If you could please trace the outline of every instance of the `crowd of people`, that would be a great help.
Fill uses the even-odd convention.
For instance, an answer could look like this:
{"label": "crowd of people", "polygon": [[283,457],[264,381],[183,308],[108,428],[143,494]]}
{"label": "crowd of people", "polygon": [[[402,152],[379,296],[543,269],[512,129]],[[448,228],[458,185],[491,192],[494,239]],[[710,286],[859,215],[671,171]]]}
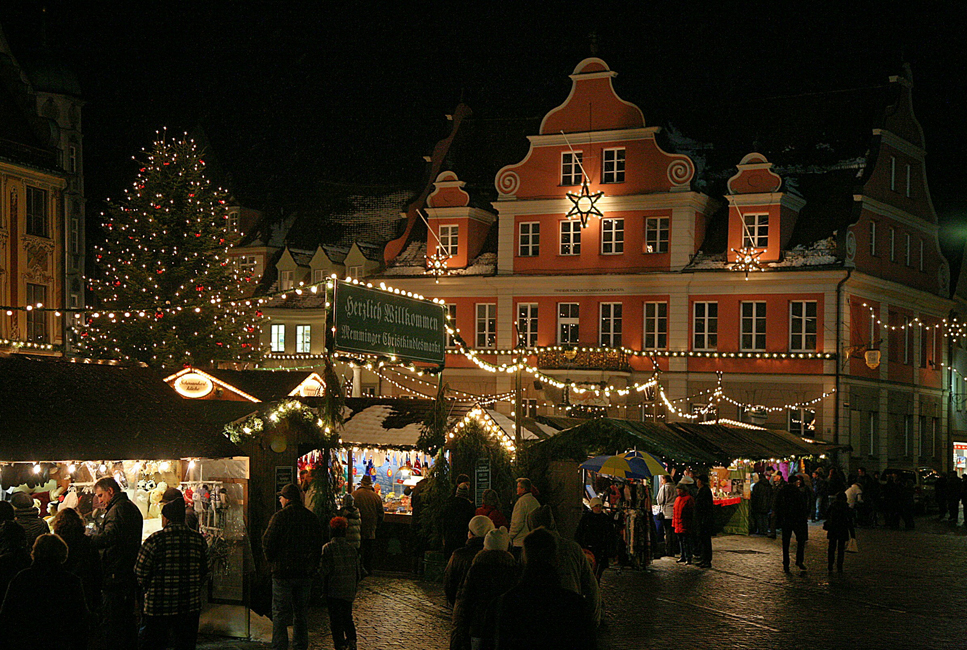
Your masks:
{"label": "crowd of people", "polygon": [[[586,649],[595,647],[596,630],[602,615],[599,587],[600,570],[596,575],[593,563],[606,566],[613,547],[614,530],[609,517],[602,513],[601,499],[593,499],[591,511],[582,519],[577,535],[579,542],[560,535],[551,507],[540,502],[530,479],[517,479],[517,497],[508,527],[502,514],[485,504],[466,523],[462,532],[463,543],[451,552],[444,574],[444,592],[452,608],[451,650],[511,649],[544,647]],[[461,475],[458,479],[458,495],[463,484]]]}
{"label": "crowd of people", "polygon": [[58,611],[71,611],[71,633],[62,637],[65,648],[87,649],[92,632],[99,640],[99,647],[129,650],[133,648],[166,648],[170,637],[178,649],[195,647],[202,600],[202,589],[209,576],[207,542],[197,530],[189,526],[184,495],[177,488],[169,488],[162,497],[161,517],[162,529],[149,536],[142,545],[142,514],[113,478],[106,477],[94,484],[95,504],[101,515],[95,530],[88,535],[84,520],[73,507],[58,510],[51,527],[39,516],[28,494],[16,493],[11,502],[0,502],[0,593],[4,594],[0,611],[0,635],[4,648],[15,650],[34,648],[49,632],[48,618],[36,612],[37,602]]}

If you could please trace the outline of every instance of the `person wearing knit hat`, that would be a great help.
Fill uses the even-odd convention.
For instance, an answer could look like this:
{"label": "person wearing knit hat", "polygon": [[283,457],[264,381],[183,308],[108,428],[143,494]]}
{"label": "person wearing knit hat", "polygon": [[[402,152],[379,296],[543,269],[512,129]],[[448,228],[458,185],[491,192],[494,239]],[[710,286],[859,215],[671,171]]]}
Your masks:
{"label": "person wearing knit hat", "polygon": [[476,508],[470,498],[471,489],[469,482],[463,481],[457,484],[454,494],[447,498],[443,505],[442,519],[443,525],[442,530],[444,559],[448,561],[455,550],[463,546],[467,540],[467,534],[469,522],[475,515]]}
{"label": "person wearing knit hat", "polygon": [[610,559],[617,554],[618,541],[611,516],[603,511],[603,504],[600,498],[594,497],[590,502],[590,510],[583,513],[574,538],[582,548],[589,550],[595,557],[594,573],[599,584],[604,571],[608,567]]}
{"label": "person wearing knit hat", "polygon": [[347,523],[346,540],[349,545],[358,550],[361,544],[361,525],[362,523],[360,511],[355,505],[355,498],[350,494],[345,494],[342,500],[342,507],[337,511],[337,515],[346,519]]}
{"label": "person wearing knit hat", "polygon": [[494,528],[491,520],[484,516],[473,516],[467,526],[468,533],[465,533],[466,540],[465,545],[455,550],[450,557],[444,573],[444,589],[448,602],[453,605],[459,588],[477,554],[483,550],[484,537]]}
{"label": "person wearing knit hat", "polygon": [[323,547],[320,563],[320,575],[324,588],[333,641],[336,649],[355,650],[357,638],[356,629],[352,614],[353,602],[356,596],[358,583],[362,576],[357,552],[347,541],[347,531],[349,523],[342,515],[331,518],[329,526],[332,539]]}
{"label": "person wearing knit hat", "polygon": [[194,647],[202,601],[201,591],[208,578],[207,543],[202,536],[185,525],[186,504],[182,492],[170,489],[166,494],[170,499],[162,507],[162,529],[148,537],[140,549],[135,566],[135,574],[144,594],[140,641],[153,640],[163,648],[170,633],[173,637],[175,647]]}
{"label": "person wearing knit hat", "polygon": [[43,534],[50,533],[49,527],[46,521],[40,517],[39,509],[35,505],[33,497],[29,494],[17,491],[13,493],[10,501],[15,513],[15,521],[25,530],[27,549],[31,548],[36,538]]}
{"label": "person wearing knit hat", "polygon": [[491,604],[503,593],[512,588],[519,578],[519,568],[513,556],[508,551],[510,539],[506,526],[489,531],[484,538],[484,548],[476,555],[463,583],[458,591],[452,615],[451,648],[456,640],[456,647],[494,647],[494,627],[487,619]]}

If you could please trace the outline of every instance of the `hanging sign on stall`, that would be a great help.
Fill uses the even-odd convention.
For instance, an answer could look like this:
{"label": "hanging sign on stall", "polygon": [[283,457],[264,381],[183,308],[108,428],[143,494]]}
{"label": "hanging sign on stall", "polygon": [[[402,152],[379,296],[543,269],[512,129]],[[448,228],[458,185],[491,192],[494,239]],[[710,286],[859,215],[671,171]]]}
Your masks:
{"label": "hanging sign on stall", "polygon": [[491,488],[491,463],[489,458],[483,458],[477,460],[475,467],[475,502],[478,508],[483,505],[483,492]]}
{"label": "hanging sign on stall", "polygon": [[194,372],[189,372],[176,378],[173,385],[175,390],[184,397],[197,399],[207,396],[212,392],[214,385],[212,381],[206,376],[202,374]]}
{"label": "hanging sign on stall", "polygon": [[336,283],[334,302],[335,349],[339,352],[369,354],[409,361],[424,362],[443,366],[445,359],[445,323],[444,306],[435,302],[395,294],[341,281]]}

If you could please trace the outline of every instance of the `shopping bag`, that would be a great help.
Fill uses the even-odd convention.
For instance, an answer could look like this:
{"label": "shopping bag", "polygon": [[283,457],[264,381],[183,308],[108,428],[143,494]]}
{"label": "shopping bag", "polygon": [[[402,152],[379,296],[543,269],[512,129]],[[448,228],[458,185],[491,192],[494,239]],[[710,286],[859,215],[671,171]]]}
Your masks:
{"label": "shopping bag", "polygon": [[857,541],[855,537],[850,538],[846,546],[846,551],[852,553],[858,553],[858,546]]}

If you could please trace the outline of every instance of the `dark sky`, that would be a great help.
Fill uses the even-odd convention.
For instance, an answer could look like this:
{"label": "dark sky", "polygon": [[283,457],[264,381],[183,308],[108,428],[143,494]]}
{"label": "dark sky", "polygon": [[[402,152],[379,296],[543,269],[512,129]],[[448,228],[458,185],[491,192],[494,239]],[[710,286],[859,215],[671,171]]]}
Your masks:
{"label": "dark sky", "polygon": [[392,2],[159,1],[2,0],[0,20],[15,49],[39,42],[39,7],[46,5],[47,43],[77,71],[85,96],[85,163],[93,214],[105,196],[119,196],[137,171],[130,160],[162,126],[179,131],[203,124],[223,166],[230,171],[239,194],[258,207],[298,204],[319,181],[418,185],[423,169],[422,157],[444,133],[444,117],[463,96],[479,117],[492,120],[541,116],[566,98],[571,69],[589,53],[589,33],[595,32],[600,54],[618,74],[617,93],[641,107],[649,124],[690,123],[727,105],[750,98],[833,91],[882,83],[907,60],[915,74],[915,109],[926,132],[929,182],[938,210],[946,221],[959,214],[967,224],[965,145],[967,141],[967,57],[963,51],[967,4],[958,0],[908,3],[844,2],[832,14],[821,9],[826,3],[773,3],[637,2],[457,2],[448,4]]}

